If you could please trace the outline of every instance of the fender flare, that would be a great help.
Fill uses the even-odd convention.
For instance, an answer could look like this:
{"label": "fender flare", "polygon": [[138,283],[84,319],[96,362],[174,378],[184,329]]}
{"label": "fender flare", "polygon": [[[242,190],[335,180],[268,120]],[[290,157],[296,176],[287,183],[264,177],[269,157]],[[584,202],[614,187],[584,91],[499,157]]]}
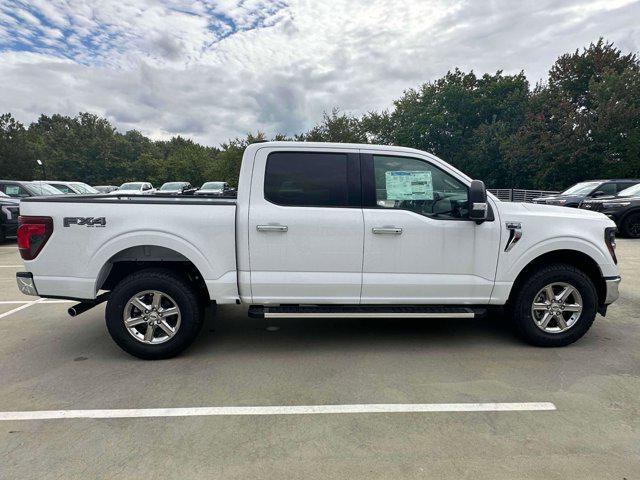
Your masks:
{"label": "fender flare", "polygon": [[218,277],[213,267],[206,257],[188,240],[175,234],[156,230],[146,230],[126,233],[110,239],[98,248],[90,259],[87,269],[88,277],[97,279],[93,289],[97,292],[99,280],[104,277],[104,270],[114,256],[131,247],[154,246],[170,249],[182,255],[196,267],[204,279]]}
{"label": "fender flare", "polygon": [[528,248],[518,259],[513,262],[511,266],[503,275],[500,281],[514,282],[523,270],[532,262],[543,255],[557,251],[569,250],[578,252],[587,255],[597,264],[602,275],[601,265],[611,263],[611,260],[606,257],[607,254],[598,246],[594,243],[584,239],[580,238],[562,236],[544,240]]}

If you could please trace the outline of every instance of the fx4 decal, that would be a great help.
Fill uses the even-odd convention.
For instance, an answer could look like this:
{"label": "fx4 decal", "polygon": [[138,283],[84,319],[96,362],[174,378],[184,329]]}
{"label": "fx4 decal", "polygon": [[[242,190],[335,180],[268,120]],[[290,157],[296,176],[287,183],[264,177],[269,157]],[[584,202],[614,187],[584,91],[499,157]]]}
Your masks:
{"label": "fx4 decal", "polygon": [[106,217],[63,217],[63,223],[64,227],[68,227],[72,225],[77,225],[91,227],[106,227]]}

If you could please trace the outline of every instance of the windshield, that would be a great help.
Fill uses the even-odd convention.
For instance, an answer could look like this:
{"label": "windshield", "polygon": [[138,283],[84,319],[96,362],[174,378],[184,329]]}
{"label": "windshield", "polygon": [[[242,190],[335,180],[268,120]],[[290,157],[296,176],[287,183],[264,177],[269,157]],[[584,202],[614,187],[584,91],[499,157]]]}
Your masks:
{"label": "windshield", "polygon": [[30,184],[30,190],[36,195],[59,195],[64,193],[52,186],[46,183],[40,182],[35,182]]}
{"label": "windshield", "polygon": [[600,182],[581,182],[560,193],[563,195],[580,195],[587,194],[594,190],[598,186],[602,183]]}
{"label": "windshield", "polygon": [[186,184],[187,183],[181,182],[169,182],[164,184],[163,184],[160,189],[161,190],[179,190],[183,188]]}
{"label": "windshield", "polygon": [[640,183],[625,189],[620,192],[619,191],[619,196],[628,197],[636,196],[640,196]]}
{"label": "windshield", "polygon": [[99,191],[87,184],[82,182],[73,182],[71,185],[77,190],[81,193],[92,194],[99,193]]}
{"label": "windshield", "polygon": [[207,182],[203,184],[201,189],[210,190],[222,190],[224,187],[224,182]]}
{"label": "windshield", "polygon": [[125,183],[120,186],[118,190],[141,190],[142,184],[143,183]]}

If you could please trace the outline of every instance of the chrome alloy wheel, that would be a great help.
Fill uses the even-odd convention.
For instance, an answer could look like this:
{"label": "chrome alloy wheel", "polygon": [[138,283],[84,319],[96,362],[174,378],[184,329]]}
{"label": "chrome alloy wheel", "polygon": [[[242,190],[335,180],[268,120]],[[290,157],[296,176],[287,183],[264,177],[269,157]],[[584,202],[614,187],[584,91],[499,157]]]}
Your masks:
{"label": "chrome alloy wheel", "polygon": [[577,289],[568,283],[556,282],[548,285],[541,289],[534,298],[531,311],[533,319],[538,328],[547,333],[560,333],[565,331],[572,327],[579,319],[583,309],[583,304],[581,296]]}
{"label": "chrome alloy wheel", "polygon": [[124,309],[123,316],[123,322],[129,333],[137,340],[146,344],[159,344],[170,340],[177,332],[180,326],[181,320],[180,310],[176,303],[168,294],[155,290],[148,290],[136,294],[130,298]]}

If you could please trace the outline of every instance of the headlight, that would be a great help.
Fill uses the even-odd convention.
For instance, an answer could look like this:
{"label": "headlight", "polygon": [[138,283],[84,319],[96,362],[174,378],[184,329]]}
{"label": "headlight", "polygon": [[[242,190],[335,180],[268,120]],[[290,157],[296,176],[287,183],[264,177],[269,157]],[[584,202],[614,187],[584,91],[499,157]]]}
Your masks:
{"label": "headlight", "polygon": [[617,258],[615,252],[616,244],[616,240],[615,236],[617,229],[614,227],[610,227],[605,229],[605,242],[615,264],[617,264]]}
{"label": "headlight", "polygon": [[631,202],[604,202],[603,205],[604,208],[613,209],[617,209],[625,207],[631,204],[629,203]]}
{"label": "headlight", "polygon": [[567,200],[565,199],[561,199],[559,200],[551,200],[547,201],[548,204],[555,205],[562,205],[566,204]]}

